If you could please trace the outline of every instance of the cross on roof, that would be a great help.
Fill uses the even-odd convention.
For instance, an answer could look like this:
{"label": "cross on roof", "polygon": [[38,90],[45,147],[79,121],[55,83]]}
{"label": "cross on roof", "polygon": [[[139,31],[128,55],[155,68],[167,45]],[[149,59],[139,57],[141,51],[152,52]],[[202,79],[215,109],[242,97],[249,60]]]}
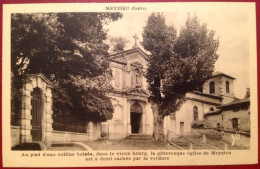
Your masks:
{"label": "cross on roof", "polygon": [[136,40],[135,41],[133,48],[138,48],[137,43],[137,39],[139,39],[136,34],[132,37]]}

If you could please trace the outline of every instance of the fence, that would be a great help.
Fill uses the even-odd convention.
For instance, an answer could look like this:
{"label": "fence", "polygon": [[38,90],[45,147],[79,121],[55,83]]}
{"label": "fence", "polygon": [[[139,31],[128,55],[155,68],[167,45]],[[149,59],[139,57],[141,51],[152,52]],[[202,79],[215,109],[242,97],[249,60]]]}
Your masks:
{"label": "fence", "polygon": [[77,132],[78,133],[85,133],[87,132],[87,128],[86,125],[81,124],[65,123],[58,122],[54,122],[53,125],[53,129],[59,131]]}

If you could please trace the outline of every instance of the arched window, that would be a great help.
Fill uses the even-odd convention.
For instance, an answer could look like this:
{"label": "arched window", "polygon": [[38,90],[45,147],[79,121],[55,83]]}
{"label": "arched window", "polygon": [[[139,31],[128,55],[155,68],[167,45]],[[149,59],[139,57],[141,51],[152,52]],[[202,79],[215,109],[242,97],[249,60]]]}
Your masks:
{"label": "arched window", "polygon": [[216,93],[215,92],[215,83],[214,82],[210,82],[210,87],[209,85],[210,90],[210,94]]}
{"label": "arched window", "polygon": [[230,92],[229,83],[230,82],[226,81],[226,93],[229,93]]}
{"label": "arched window", "polygon": [[195,106],[193,108],[193,114],[194,120],[198,120],[198,108],[199,107]]}
{"label": "arched window", "polygon": [[211,106],[210,111],[214,111],[214,108],[212,107]]}

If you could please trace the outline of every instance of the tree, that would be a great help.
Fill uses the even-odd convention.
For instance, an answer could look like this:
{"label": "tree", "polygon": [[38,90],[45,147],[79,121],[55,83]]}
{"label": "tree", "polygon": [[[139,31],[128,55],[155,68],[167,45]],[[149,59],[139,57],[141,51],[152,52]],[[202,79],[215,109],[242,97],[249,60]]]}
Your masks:
{"label": "tree", "polygon": [[151,94],[149,100],[151,104],[154,118],[154,136],[156,140],[164,140],[163,127],[163,123],[164,117],[174,112],[178,111],[184,102],[186,93],[194,90],[201,86],[212,74],[214,69],[214,64],[218,57],[217,51],[219,42],[218,40],[214,39],[214,31],[208,31],[205,24],[200,24],[197,17],[192,18],[188,17],[184,27],[183,26],[178,37],[173,26],[166,25],[164,16],[160,13],[152,13],[149,17],[143,31],[143,40],[142,44],[145,49],[150,52],[146,77],[149,85],[148,88]]}
{"label": "tree", "polygon": [[11,62],[12,76],[12,92],[13,100],[12,111],[17,111],[20,106],[20,102],[17,98],[21,93],[22,82],[25,78],[26,74],[35,73],[42,73],[47,76],[55,86],[53,93],[54,101],[53,105],[54,113],[54,119],[58,116],[65,116],[67,121],[72,117],[85,121],[103,121],[112,118],[113,108],[110,99],[106,95],[110,87],[109,82],[111,75],[111,71],[109,70],[108,49],[108,45],[104,43],[107,37],[107,32],[103,29],[103,25],[116,20],[123,16],[119,13],[48,13],[44,14],[12,14],[11,33]]}
{"label": "tree", "polygon": [[128,43],[130,42],[126,39],[122,37],[111,37],[110,39],[109,37],[109,41],[111,48],[111,53],[115,53],[117,52],[124,51],[124,47],[125,48],[127,43]]}

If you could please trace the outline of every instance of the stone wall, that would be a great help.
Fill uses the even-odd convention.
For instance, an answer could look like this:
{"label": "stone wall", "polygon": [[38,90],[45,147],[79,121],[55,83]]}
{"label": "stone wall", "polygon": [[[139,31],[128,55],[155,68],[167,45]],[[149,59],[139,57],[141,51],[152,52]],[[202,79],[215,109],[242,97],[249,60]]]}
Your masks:
{"label": "stone wall", "polygon": [[122,123],[116,123],[109,121],[111,122],[108,122],[102,123],[102,133],[106,139],[122,139],[127,137],[127,125],[125,125]]}
{"label": "stone wall", "polygon": [[224,126],[223,125],[222,116],[221,114],[216,114],[214,115],[207,116],[206,120],[211,124],[213,128],[217,128],[219,123],[220,127]]}
{"label": "stone wall", "polygon": [[231,144],[233,139],[232,140],[231,134],[237,138],[235,141],[235,145],[241,146],[246,148],[250,148],[250,136],[244,135],[246,134],[241,134],[240,132],[239,137],[237,136],[235,132],[223,131],[222,132],[222,138],[227,142]]}
{"label": "stone wall", "polygon": [[[90,134],[89,140],[92,141],[92,140],[96,140],[100,139],[101,135],[102,125],[101,127],[101,122],[94,122],[96,123],[92,122],[89,122],[89,125],[87,126],[92,125],[93,125],[93,128],[89,127],[87,129],[87,133]],[[90,132],[88,131],[92,131],[92,133]]]}
{"label": "stone wall", "polygon": [[101,123],[97,123],[89,122],[87,126],[86,127],[87,132],[85,133],[70,132],[66,131],[61,131],[53,130],[52,137],[52,142],[56,143],[59,142],[80,142],[89,141],[98,140],[101,136]]}
{"label": "stone wall", "polygon": [[59,131],[53,130],[52,137],[52,139],[53,143],[62,142],[72,142],[89,141],[89,137],[91,137],[86,133],[79,133],[73,132]]}
{"label": "stone wall", "polygon": [[[66,131],[61,131],[53,130],[52,135],[52,140],[54,143],[61,142],[80,142],[96,140],[100,138],[101,132],[101,127],[100,123],[94,123],[93,125],[89,127],[89,132],[85,133],[70,132]],[[20,126],[11,126],[11,147],[13,147],[20,144],[20,137],[21,131]],[[92,132],[90,132],[90,131],[92,127]],[[90,135],[91,134],[93,135]]]}
{"label": "stone wall", "polygon": [[[101,136],[101,123],[96,123],[90,122],[87,127],[87,132],[85,133],[70,132],[66,131],[61,131],[53,130],[52,133],[52,138],[51,138],[53,143],[62,142],[80,142],[98,140]],[[11,126],[11,147],[13,147],[22,143],[21,140],[21,127],[19,126]]]}
{"label": "stone wall", "polygon": [[245,131],[250,131],[250,108],[249,106],[247,110],[240,110],[236,112],[232,110],[226,110],[222,112],[223,118],[223,126],[225,129],[232,130],[233,128],[232,124],[232,120],[233,118],[237,118],[238,120],[238,130]]}
{"label": "stone wall", "polygon": [[235,141],[235,145],[246,148],[250,148],[250,136],[242,132],[238,133],[239,135],[239,137],[236,133],[238,132],[226,130],[207,129],[201,128],[203,129],[197,128],[196,129],[192,129],[192,134],[202,135],[203,134],[210,133],[212,136],[212,133],[216,133],[217,135],[215,136],[221,136],[222,139],[229,144],[233,144],[232,143],[233,140],[231,135],[235,136],[237,139]]}
{"label": "stone wall", "polygon": [[11,147],[13,147],[20,144],[20,134],[21,130],[20,132],[20,126],[11,126]]}

